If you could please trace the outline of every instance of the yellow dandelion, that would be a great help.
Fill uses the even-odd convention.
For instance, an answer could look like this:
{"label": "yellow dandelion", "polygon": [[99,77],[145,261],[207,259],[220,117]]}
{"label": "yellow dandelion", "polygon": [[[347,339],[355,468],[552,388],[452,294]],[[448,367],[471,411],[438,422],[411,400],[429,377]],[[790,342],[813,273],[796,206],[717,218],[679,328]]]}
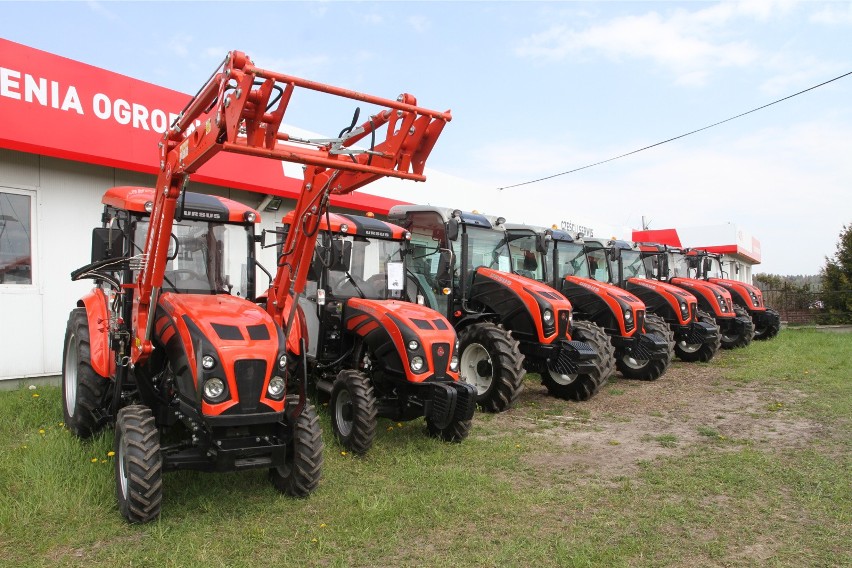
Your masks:
{"label": "yellow dandelion", "polygon": [[397,427],[402,428],[403,428],[403,423],[397,423]]}
{"label": "yellow dandelion", "polygon": [[93,458],[89,461],[91,461],[91,463],[96,463],[98,462],[98,458]]}
{"label": "yellow dandelion", "polygon": [[33,393],[35,394],[32,394],[32,398],[37,398],[41,396],[37,393]]}
{"label": "yellow dandelion", "polygon": [[21,448],[23,449],[27,449],[27,446],[26,445],[22,445]]}
{"label": "yellow dandelion", "polygon": [[64,427],[64,423],[63,422],[59,422],[58,425],[60,427]]}
{"label": "yellow dandelion", "polygon": [[387,431],[392,431],[394,429],[393,426],[389,426],[387,429]]}
{"label": "yellow dandelion", "polygon": [[319,541],[315,538],[314,538],[310,541],[313,543],[317,543]]}
{"label": "yellow dandelion", "polygon": [[45,430],[43,429],[39,429],[39,434],[43,435],[45,434]]}
{"label": "yellow dandelion", "polygon": [[107,454],[108,457],[113,457],[115,454],[115,452],[113,451],[109,451]]}
{"label": "yellow dandelion", "polygon": [[101,463],[103,464],[108,463],[108,460],[104,459],[101,459],[100,462]]}
{"label": "yellow dandelion", "polygon": [[347,454],[347,452],[346,451],[342,451],[339,453],[343,456],[346,456]]}
{"label": "yellow dandelion", "polygon": [[515,444],[517,445],[514,447],[519,448],[521,447],[520,444]]}
{"label": "yellow dandelion", "polygon": [[326,528],[327,526],[327,524],[326,523],[322,523],[318,526],[320,526],[320,528]]}

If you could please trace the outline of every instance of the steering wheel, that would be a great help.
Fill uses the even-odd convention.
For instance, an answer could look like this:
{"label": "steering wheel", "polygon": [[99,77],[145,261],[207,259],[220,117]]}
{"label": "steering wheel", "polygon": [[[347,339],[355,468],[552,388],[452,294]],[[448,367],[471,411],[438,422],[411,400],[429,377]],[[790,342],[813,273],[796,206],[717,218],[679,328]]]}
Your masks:
{"label": "steering wheel", "polygon": [[176,270],[165,271],[167,272],[167,274],[175,276],[178,281],[188,280],[192,279],[199,280],[206,282],[208,278],[199,274],[192,270],[188,269],[178,269]]}

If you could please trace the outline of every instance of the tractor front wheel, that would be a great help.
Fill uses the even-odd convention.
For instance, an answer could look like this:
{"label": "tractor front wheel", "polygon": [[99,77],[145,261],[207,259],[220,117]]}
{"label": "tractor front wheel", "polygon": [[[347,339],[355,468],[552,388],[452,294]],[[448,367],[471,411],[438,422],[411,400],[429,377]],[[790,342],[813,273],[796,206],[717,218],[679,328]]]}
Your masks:
{"label": "tractor front wheel", "polygon": [[340,444],[348,450],[354,453],[364,455],[371,447],[375,437],[377,422],[377,415],[374,390],[368,377],[361,372],[356,370],[346,369],[339,372],[332,389],[330,401],[331,417],[333,433]]}
{"label": "tractor front wheel", "polygon": [[572,325],[572,339],[585,342],[595,349],[596,353],[595,364],[595,373],[565,375],[546,369],[541,372],[542,382],[551,396],[565,400],[584,401],[593,397],[614,372],[615,368],[614,350],[605,332],[596,324],[592,322],[575,320]]}
{"label": "tractor front wheel", "polygon": [[651,381],[657,379],[663,375],[671,362],[674,352],[674,341],[673,334],[663,318],[654,314],[646,314],[645,329],[646,333],[655,333],[661,336],[667,343],[667,356],[662,359],[636,359],[632,354],[621,352],[617,357],[616,366],[625,378]]}
{"label": "tractor front wheel", "polygon": [[104,399],[110,383],[108,379],[97,374],[91,366],[90,340],[88,320],[85,308],[75,308],[70,314],[66,330],[63,355],[62,389],[64,422],[71,432],[81,439],[89,438],[103,427],[103,422],[99,417],[104,415],[103,411]]}
{"label": "tractor front wheel", "polygon": [[472,420],[453,420],[449,425],[444,428],[440,428],[435,425],[430,418],[426,418],[426,423],[428,435],[446,442],[458,443],[464,440],[468,435],[472,424]]}
{"label": "tractor front wheel", "polygon": [[780,315],[775,309],[767,308],[762,325],[758,327],[756,325],[754,339],[757,340],[766,340],[771,339],[778,335],[780,328]]}
{"label": "tractor front wheel", "polygon": [[740,333],[732,333],[723,331],[721,339],[721,347],[725,349],[731,349],[749,346],[755,335],[755,331],[753,323],[750,316],[747,311],[739,306],[734,306],[734,312],[737,317],[748,319],[748,321],[743,327]]}
{"label": "tractor front wheel", "polygon": [[116,491],[119,511],[129,523],[145,523],[157,518],[160,513],[163,489],[162,482],[162,456],[160,450],[160,434],[151,411],[148,407],[141,405],[133,405],[122,408],[117,415],[114,444],[115,462]]}
{"label": "tractor front wheel", "polygon": [[519,350],[519,345],[502,326],[488,322],[472,324],[459,332],[460,354],[459,379],[474,386],[477,391],[477,404],[484,410],[490,412],[501,412],[510,408],[522,389],[525,372],[523,366],[523,356]]}
{"label": "tractor front wheel", "polygon": [[[716,340],[711,343],[688,343],[685,341],[678,341],[675,346],[675,352],[678,358],[686,362],[707,362],[711,360],[719,350],[721,342],[721,332],[716,334]],[[716,326],[715,319],[708,313],[702,310],[697,310],[696,316],[697,321],[710,324]]]}
{"label": "tractor front wheel", "polygon": [[270,480],[276,489],[292,497],[306,497],[315,490],[319,483],[323,462],[323,444],[318,417],[314,408],[310,403],[306,403],[301,413],[292,424],[288,425],[282,423],[281,428],[293,427],[289,435],[291,441],[288,448],[286,462],[279,467],[271,468],[269,474]]}

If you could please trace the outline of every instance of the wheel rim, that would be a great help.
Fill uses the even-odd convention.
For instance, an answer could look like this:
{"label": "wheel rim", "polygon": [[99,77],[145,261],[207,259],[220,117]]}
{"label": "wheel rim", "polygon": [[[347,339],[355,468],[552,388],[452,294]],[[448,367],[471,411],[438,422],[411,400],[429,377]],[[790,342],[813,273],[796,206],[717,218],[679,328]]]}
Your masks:
{"label": "wheel rim", "polygon": [[478,395],[484,394],[491,386],[493,379],[493,366],[491,358],[486,348],[478,343],[472,343],[465,348],[462,354],[460,365],[460,376],[461,380],[473,385],[477,390]]}
{"label": "wheel rim", "polygon": [[566,386],[571,384],[577,380],[578,374],[561,374],[554,371],[548,369],[548,373],[551,379],[552,380],[559,385]]}
{"label": "wheel rim", "polygon": [[126,500],[128,493],[128,482],[126,470],[126,446],[122,437],[122,439],[118,445],[118,453],[117,460],[119,471],[118,479],[120,490],[122,495]]}
{"label": "wheel rim", "polygon": [[334,413],[338,431],[342,437],[346,437],[351,434],[353,427],[352,412],[353,414],[353,407],[350,395],[347,389],[343,388],[338,394],[335,403]]}
{"label": "wheel rim", "polygon": [[73,417],[76,405],[77,381],[78,355],[75,344],[75,333],[69,337],[66,347],[66,356],[64,372],[64,390],[66,410],[69,417]]}
{"label": "wheel rim", "polygon": [[694,353],[698,351],[701,347],[701,343],[688,343],[685,341],[680,341],[678,344],[680,350],[686,353]]}
{"label": "wheel rim", "polygon": [[630,355],[623,355],[622,362],[628,367],[635,370],[639,370],[643,368],[648,364],[648,360],[637,359]]}

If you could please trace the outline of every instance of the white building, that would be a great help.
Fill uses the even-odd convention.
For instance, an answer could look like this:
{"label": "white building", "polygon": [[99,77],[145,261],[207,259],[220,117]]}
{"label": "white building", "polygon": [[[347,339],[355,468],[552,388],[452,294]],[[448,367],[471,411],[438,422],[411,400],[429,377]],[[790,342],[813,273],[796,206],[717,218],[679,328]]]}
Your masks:
{"label": "white building", "polygon": [[728,278],[752,284],[752,268],[761,262],[761,252],[760,241],[749,233],[735,224],[727,224],[686,228],[633,231],[632,240],[639,242],[650,242],[679,247],[698,248],[721,254],[722,267],[728,274]]}

